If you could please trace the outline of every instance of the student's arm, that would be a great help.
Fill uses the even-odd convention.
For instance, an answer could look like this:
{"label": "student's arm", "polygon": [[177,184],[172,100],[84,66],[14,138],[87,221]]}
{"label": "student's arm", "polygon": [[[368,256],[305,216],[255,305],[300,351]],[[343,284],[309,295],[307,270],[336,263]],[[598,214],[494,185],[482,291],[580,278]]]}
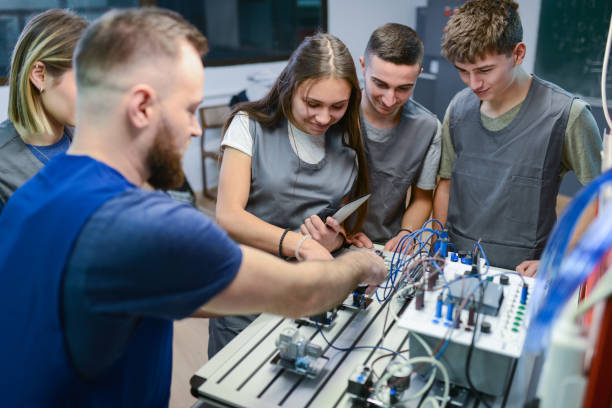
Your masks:
{"label": "student's arm", "polygon": [[257,250],[242,246],[242,263],[236,276],[226,288],[200,308],[197,315],[216,314],[240,314],[266,312],[294,318],[324,312],[341,303],[352,290],[360,283],[369,283],[369,293],[386,278],[386,268],[381,258],[367,251],[351,251],[329,262],[320,262],[288,263]]}
{"label": "student's arm", "polygon": [[444,225],[446,224],[448,213],[448,208],[450,189],[450,179],[445,179],[441,178],[438,183],[434,196],[433,211],[433,218],[438,220]]}
{"label": "student's arm", "polygon": [[[226,147],[224,153],[219,178],[219,184],[216,211],[216,216],[218,224],[227,231],[232,238],[237,241],[273,254],[278,254],[279,244],[283,229],[275,226],[260,219],[245,210],[250,190],[251,174],[251,157],[237,149]],[[300,247],[300,256],[304,259],[332,259],[331,253],[313,239],[306,239]],[[284,256],[294,256],[296,247],[302,238],[300,233],[289,231],[283,241],[282,252]]]}
{"label": "student's arm", "polygon": [[[407,208],[402,218],[401,227],[410,231],[414,231],[420,228],[430,216],[432,210],[433,200],[432,195],[433,191],[420,189],[414,184],[411,189],[412,195],[410,204]],[[410,233],[407,231],[401,231],[384,245],[384,250],[390,251],[394,250],[398,242],[405,235]]]}
{"label": "student's arm", "polygon": [[450,105],[446,110],[442,128],[442,134],[441,153],[439,174],[439,180],[434,194],[433,211],[433,218],[440,221],[445,226],[448,214],[448,208],[450,192],[450,180],[455,159],[455,152],[450,133]]}

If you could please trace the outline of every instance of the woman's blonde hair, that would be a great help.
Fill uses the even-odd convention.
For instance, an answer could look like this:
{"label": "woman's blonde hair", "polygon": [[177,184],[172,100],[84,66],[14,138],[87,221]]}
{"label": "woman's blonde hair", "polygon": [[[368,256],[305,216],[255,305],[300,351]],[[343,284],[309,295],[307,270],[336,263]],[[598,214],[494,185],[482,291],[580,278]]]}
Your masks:
{"label": "woman's blonde hair", "polygon": [[22,137],[26,135],[44,133],[52,134],[52,127],[43,107],[41,97],[41,92],[30,81],[30,71],[37,60],[45,64],[46,73],[56,79],[72,67],[72,55],[78,40],[88,25],[83,18],[69,11],[60,9],[51,9],[35,16],[27,23],[20,35],[12,54],[9,78],[9,96],[8,117]]}

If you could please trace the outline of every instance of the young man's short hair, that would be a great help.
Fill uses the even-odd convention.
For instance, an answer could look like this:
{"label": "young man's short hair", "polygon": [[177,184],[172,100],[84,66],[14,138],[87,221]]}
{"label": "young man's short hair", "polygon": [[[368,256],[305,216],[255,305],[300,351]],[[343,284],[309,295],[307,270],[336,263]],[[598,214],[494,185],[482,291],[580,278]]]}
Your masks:
{"label": "young man's short hair", "polygon": [[409,65],[422,64],[424,50],[422,41],[418,34],[411,28],[402,24],[392,23],[389,23],[377,28],[372,34],[367,44],[364,56],[367,62],[371,55],[375,55],[385,61],[400,65]]}
{"label": "young man's short hair", "polygon": [[518,10],[518,4],[512,0],[471,0],[460,7],[458,13],[451,17],[445,29],[442,45],[442,53],[450,62],[467,62],[472,63],[488,54],[503,54],[510,55],[516,46],[523,38],[523,30]]}
{"label": "young man's short hair", "polygon": [[106,13],[92,24],[78,43],[75,54],[77,84],[79,88],[94,87],[103,83],[113,82],[112,73],[117,74],[121,68],[135,64],[154,64],[161,58],[177,59],[179,53],[178,40],[186,40],[202,57],[209,50],[206,38],[196,28],[175,12],[153,7],[113,10]]}

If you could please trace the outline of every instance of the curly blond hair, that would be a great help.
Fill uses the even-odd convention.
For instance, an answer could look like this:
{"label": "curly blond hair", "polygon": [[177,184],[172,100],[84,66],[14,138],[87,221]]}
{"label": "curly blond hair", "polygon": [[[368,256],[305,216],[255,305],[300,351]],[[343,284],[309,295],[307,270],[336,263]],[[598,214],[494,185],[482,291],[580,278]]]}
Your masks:
{"label": "curly blond hair", "polygon": [[510,55],[517,44],[523,40],[523,30],[518,10],[518,4],[511,0],[471,0],[459,8],[457,13],[451,17],[445,29],[442,45],[442,54],[451,62],[467,62],[472,63],[488,54],[503,54]]}

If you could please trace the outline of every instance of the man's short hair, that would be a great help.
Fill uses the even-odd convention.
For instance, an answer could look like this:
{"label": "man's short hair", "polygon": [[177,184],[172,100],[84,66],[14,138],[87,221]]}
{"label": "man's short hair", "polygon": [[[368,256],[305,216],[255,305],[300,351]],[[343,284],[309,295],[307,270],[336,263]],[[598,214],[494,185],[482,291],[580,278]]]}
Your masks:
{"label": "man's short hair", "polygon": [[367,44],[364,56],[367,62],[372,54],[385,61],[400,65],[409,65],[422,64],[424,50],[422,41],[418,34],[411,28],[402,24],[392,23],[389,23],[377,28],[372,34]]}
{"label": "man's short hair", "polygon": [[512,0],[471,0],[460,7],[458,13],[452,16],[445,29],[442,45],[442,54],[451,62],[467,62],[472,63],[488,54],[503,54],[510,55],[516,46],[523,38],[523,30],[518,10],[518,4]]}
{"label": "man's short hair", "polygon": [[92,24],[80,40],[75,51],[76,76],[78,88],[94,87],[102,83],[113,83],[112,73],[120,72],[117,68],[132,66],[134,64],[154,64],[162,58],[176,59],[179,54],[178,42],[183,39],[193,46],[202,57],[208,50],[208,42],[200,31],[175,12],[153,7],[110,10]]}

